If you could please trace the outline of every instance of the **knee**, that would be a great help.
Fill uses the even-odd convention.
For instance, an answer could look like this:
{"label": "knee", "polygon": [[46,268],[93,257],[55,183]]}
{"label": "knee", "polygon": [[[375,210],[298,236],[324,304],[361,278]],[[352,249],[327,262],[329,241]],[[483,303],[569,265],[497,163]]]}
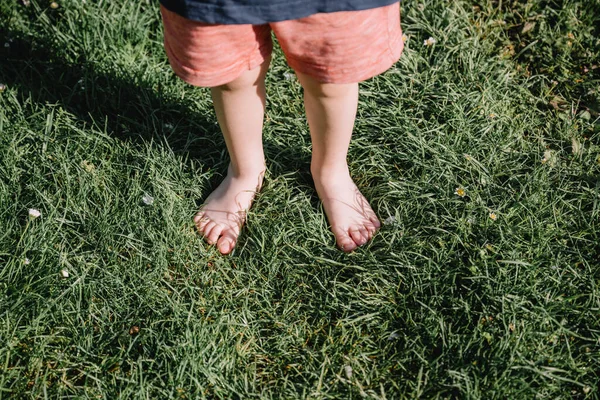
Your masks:
{"label": "knee", "polygon": [[261,65],[250,70],[245,71],[235,79],[229,82],[212,88],[222,91],[238,91],[259,86],[264,85],[264,81],[270,60],[268,57]]}
{"label": "knee", "polygon": [[227,83],[214,87],[212,88],[217,90],[226,91],[238,91],[246,89],[258,85],[259,81],[256,77],[246,73]]}
{"label": "knee", "polygon": [[297,73],[299,80],[306,93],[314,97],[321,98],[334,98],[345,97],[354,93],[358,88],[358,83],[341,84],[320,82],[305,74]]}

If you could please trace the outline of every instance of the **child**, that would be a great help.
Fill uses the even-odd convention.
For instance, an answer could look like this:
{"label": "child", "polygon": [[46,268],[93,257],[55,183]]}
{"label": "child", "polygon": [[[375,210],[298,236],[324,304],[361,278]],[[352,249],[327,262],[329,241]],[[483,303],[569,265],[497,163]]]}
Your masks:
{"label": "child", "polygon": [[164,44],[171,65],[177,75],[192,85],[210,87],[217,118],[225,139],[230,161],[226,178],[209,196],[194,219],[200,233],[224,255],[233,250],[254,195],[260,189],[265,169],[262,136],[265,95],[264,79],[269,65],[272,47],[271,30],[275,33],[289,64],[295,71],[304,90],[304,101],[312,142],[311,174],[339,248],[348,252],[369,241],[381,225],[368,202],[356,187],[350,176],[346,159],[358,104],[358,82],[382,73],[398,60],[403,48],[398,0],[161,0],[161,11],[165,31]]}

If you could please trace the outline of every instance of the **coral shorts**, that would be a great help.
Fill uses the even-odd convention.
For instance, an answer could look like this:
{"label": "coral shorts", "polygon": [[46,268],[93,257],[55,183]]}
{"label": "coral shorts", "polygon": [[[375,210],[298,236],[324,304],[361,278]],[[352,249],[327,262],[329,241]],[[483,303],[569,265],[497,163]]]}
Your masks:
{"label": "coral shorts", "polygon": [[185,81],[196,86],[213,87],[233,81],[243,73],[260,65],[271,56],[272,49],[271,30],[275,34],[289,64],[295,71],[308,75],[323,83],[354,83],[370,78],[387,70],[399,59],[403,46],[399,7],[398,2],[388,6],[365,10],[314,14],[304,18],[261,25],[230,25],[208,24],[184,18],[161,6],[164,29],[164,44],[169,61],[175,73]]}

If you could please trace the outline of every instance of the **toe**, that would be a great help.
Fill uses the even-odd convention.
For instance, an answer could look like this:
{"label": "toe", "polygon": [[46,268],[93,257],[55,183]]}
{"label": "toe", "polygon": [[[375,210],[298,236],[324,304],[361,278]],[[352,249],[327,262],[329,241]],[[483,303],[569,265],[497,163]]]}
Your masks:
{"label": "toe", "polygon": [[377,229],[374,224],[373,224],[370,222],[366,223],[365,224],[365,230],[367,231],[368,239],[371,240],[374,235],[377,231]]}
{"label": "toe", "polygon": [[357,246],[353,239],[348,235],[347,231],[341,229],[333,228],[332,230],[336,238],[337,245],[342,251],[346,252],[350,252],[354,250]]}
{"label": "toe", "polygon": [[379,229],[381,227],[381,223],[375,215],[373,214],[369,219],[371,223],[372,223],[375,228],[375,229]]}
{"label": "toe", "polygon": [[223,233],[221,237],[217,240],[217,246],[219,250],[222,254],[228,254],[232,251],[235,246],[236,242],[236,236],[231,230],[227,230],[227,232]]}
{"label": "toe", "polygon": [[221,241],[217,242],[217,247],[219,250],[221,254],[226,255],[230,253],[233,249],[234,246],[233,245],[229,240],[223,240],[225,241]]}
{"label": "toe", "polygon": [[204,213],[202,212],[198,212],[194,217],[193,219],[196,224],[198,224],[202,221],[204,217]]}
{"label": "toe", "polygon": [[215,224],[215,225],[211,230],[206,232],[206,238],[208,243],[212,245],[216,243],[223,230],[222,226],[218,224]]}
{"label": "toe", "polygon": [[365,241],[365,243],[369,241],[370,240],[372,236],[371,235],[366,227],[364,227],[360,229],[361,234],[363,237]]}
{"label": "toe", "polygon": [[212,221],[209,220],[207,223],[203,224],[202,228],[199,227],[198,229],[202,234],[205,238],[206,238],[212,229],[214,227],[217,225],[216,222]]}
{"label": "toe", "polygon": [[342,251],[347,252],[351,252],[357,248],[358,247],[354,241],[349,237],[345,239],[340,240],[342,241],[338,241],[338,246]]}
{"label": "toe", "polygon": [[357,246],[360,246],[367,242],[367,237],[362,234],[361,229],[355,228],[349,231],[350,236]]}
{"label": "toe", "polygon": [[210,221],[211,220],[207,217],[206,217],[204,213],[199,212],[194,218],[194,222],[198,230],[198,231],[202,232],[206,226]]}

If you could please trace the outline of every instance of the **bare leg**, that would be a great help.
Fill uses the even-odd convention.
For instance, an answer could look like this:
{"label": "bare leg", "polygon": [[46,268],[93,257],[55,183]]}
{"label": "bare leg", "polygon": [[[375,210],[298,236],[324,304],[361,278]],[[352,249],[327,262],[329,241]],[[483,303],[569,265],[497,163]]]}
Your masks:
{"label": "bare leg", "polygon": [[270,60],[267,59],[261,66],[246,72],[230,83],[212,88],[211,92],[218,121],[223,133],[230,159],[227,176],[220,185],[211,193],[194,219],[199,232],[203,234],[209,244],[216,244],[221,254],[228,254],[233,250],[246,216],[246,212],[250,207],[255,194],[261,187],[265,169],[265,163],[262,142],[262,134],[265,100],[265,91],[264,80]]}
{"label": "bare leg", "polygon": [[358,84],[323,84],[306,75],[297,73],[304,90],[304,98],[307,117],[310,129],[313,149],[312,150],[311,172],[314,180],[317,192],[322,202],[338,246],[345,251],[351,251],[370,240],[379,227],[380,223],[368,202],[357,188],[350,176],[346,159],[355,119],[358,102]]}

